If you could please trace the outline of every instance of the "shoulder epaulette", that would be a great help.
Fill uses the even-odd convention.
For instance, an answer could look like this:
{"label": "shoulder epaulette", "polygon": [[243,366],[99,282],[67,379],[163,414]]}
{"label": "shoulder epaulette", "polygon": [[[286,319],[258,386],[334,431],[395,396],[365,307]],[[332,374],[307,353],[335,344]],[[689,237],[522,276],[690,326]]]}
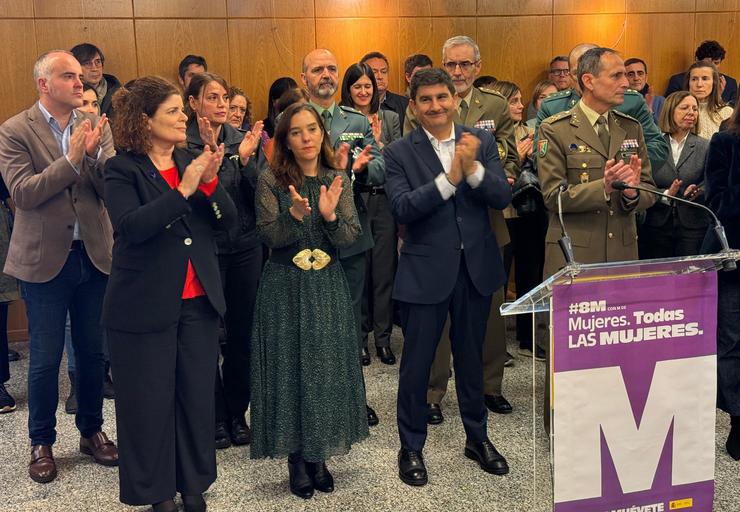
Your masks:
{"label": "shoulder epaulette", "polygon": [[492,89],[484,88],[478,88],[481,92],[486,94],[498,96],[502,98],[502,99],[506,99],[503,95],[503,94],[498,91]]}
{"label": "shoulder epaulette", "polygon": [[622,117],[630,120],[635,122],[639,124],[639,121],[633,117],[628,114],[625,113],[617,110],[612,110],[613,113],[619,117]]}
{"label": "shoulder epaulette", "polygon": [[542,121],[542,123],[552,123],[569,117],[573,114],[571,110],[566,110],[561,112],[560,112],[549,117]]}
{"label": "shoulder epaulette", "polygon": [[352,107],[341,105],[339,105],[339,108],[347,112],[355,114],[363,115],[361,112]]}
{"label": "shoulder epaulette", "polygon": [[564,98],[569,97],[572,95],[573,90],[571,89],[564,89],[566,90],[559,91],[555,93],[551,94],[544,99],[543,102],[548,102]]}
{"label": "shoulder epaulette", "polygon": [[625,90],[625,94],[628,95],[638,95],[642,96],[642,94],[638,91],[631,89],[630,90],[629,88]]}

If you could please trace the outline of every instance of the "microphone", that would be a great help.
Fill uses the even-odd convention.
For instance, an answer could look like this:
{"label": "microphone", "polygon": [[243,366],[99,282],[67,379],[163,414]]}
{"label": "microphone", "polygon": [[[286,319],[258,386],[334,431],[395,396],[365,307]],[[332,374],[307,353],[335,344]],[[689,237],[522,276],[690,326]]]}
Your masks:
{"label": "microphone", "polygon": [[[673,200],[695,207],[699,208],[707,212],[713,219],[715,224],[713,228],[714,232],[722,247],[720,253],[730,252],[729,244],[725,232],[724,228],[713,211],[704,205],[687,200],[679,197],[671,196],[662,192],[639,186],[629,185],[622,181],[614,181],[611,186],[616,190],[626,190],[630,189],[643,191],[667,198]],[[735,260],[729,258],[722,261],[723,270],[728,271],[735,270],[737,267]]]}
{"label": "microphone", "polygon": [[562,211],[562,203],[561,194],[567,190],[568,184],[566,180],[564,180],[560,183],[557,197],[558,215],[559,222],[561,229],[561,238],[557,241],[565,258],[566,265],[571,265],[575,264],[575,260],[571,240],[565,228]]}

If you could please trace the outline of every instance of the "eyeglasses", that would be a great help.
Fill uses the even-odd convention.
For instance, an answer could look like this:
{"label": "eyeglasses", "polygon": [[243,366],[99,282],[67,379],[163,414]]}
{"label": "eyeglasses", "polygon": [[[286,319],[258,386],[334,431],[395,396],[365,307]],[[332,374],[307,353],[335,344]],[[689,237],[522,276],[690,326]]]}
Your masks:
{"label": "eyeglasses", "polygon": [[549,73],[553,75],[565,76],[569,74],[570,70],[568,68],[562,69],[556,69],[554,68],[549,70]]}
{"label": "eyeglasses", "polygon": [[86,61],[81,63],[82,66],[88,68],[98,67],[102,67],[103,65],[103,60],[99,58],[94,59]]}
{"label": "eyeglasses", "polygon": [[448,61],[443,64],[446,70],[451,73],[455,71],[458,66],[460,67],[461,71],[466,72],[470,71],[473,67],[479,63],[480,61],[473,62],[467,61],[458,62],[454,61]]}

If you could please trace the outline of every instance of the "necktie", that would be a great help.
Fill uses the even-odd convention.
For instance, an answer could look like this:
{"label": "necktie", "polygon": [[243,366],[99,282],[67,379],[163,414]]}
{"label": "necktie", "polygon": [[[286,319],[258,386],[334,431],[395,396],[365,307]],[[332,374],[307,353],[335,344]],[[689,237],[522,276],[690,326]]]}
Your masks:
{"label": "necktie", "polygon": [[464,124],[468,113],[469,108],[467,102],[463,99],[460,104],[459,110],[459,114],[461,122]]}
{"label": "necktie", "polygon": [[327,109],[321,113],[321,117],[323,118],[323,122],[325,129],[328,132],[326,133],[330,132],[331,125],[331,121],[332,113]]}
{"label": "necktie", "polygon": [[603,115],[598,118],[596,126],[596,131],[599,138],[608,154],[610,143],[610,138],[609,133],[607,130],[607,123],[606,119]]}

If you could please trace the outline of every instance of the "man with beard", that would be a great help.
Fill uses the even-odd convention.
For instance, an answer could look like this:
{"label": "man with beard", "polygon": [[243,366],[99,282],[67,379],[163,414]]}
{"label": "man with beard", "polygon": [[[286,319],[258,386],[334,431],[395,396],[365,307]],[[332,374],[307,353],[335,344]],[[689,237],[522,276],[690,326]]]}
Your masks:
{"label": "man with beard", "polygon": [[[317,49],[304,56],[301,78],[309,94],[309,102],[316,110],[322,119],[332,146],[336,151],[340,161],[346,156],[347,181],[353,188],[354,201],[362,228],[362,232],[354,244],[339,251],[340,262],[345,273],[351,294],[357,334],[358,358],[362,343],[361,320],[361,304],[364,287],[366,264],[365,252],[373,246],[373,240],[368,220],[367,209],[360,193],[359,187],[353,187],[355,183],[368,187],[383,186],[385,179],[385,164],[372,132],[370,124],[365,115],[350,107],[336,105],[334,98],[339,82],[337,59],[328,49]],[[376,413],[368,405],[367,410],[369,426],[374,426],[379,422]]]}

